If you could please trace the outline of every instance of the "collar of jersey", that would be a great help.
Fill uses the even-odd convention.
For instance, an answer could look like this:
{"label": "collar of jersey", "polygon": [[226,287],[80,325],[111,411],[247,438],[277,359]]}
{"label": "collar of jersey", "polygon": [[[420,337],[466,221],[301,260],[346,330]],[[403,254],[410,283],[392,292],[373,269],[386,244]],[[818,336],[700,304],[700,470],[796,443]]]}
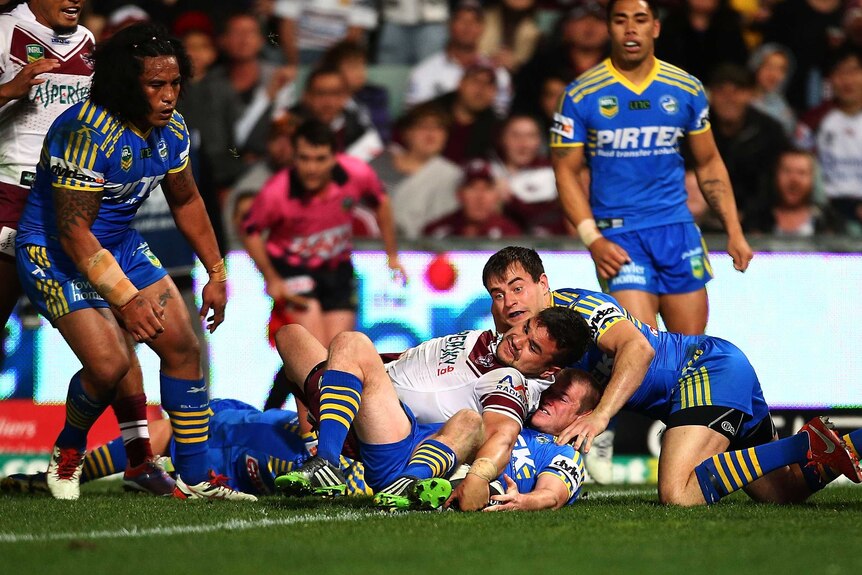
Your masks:
{"label": "collar of jersey", "polygon": [[148,137],[152,130],[152,127],[148,128],[145,133],[141,133],[135,125],[131,122],[126,122],[125,125],[126,129],[127,129],[142,139],[142,140],[147,141]]}
{"label": "collar of jersey", "polygon": [[610,58],[605,59],[605,65],[610,74],[621,84],[628,89],[638,95],[641,95],[652,83],[658,74],[660,67],[660,63],[658,59],[654,57],[654,64],[652,69],[644,80],[639,84],[635,84],[623,76],[614,66]]}

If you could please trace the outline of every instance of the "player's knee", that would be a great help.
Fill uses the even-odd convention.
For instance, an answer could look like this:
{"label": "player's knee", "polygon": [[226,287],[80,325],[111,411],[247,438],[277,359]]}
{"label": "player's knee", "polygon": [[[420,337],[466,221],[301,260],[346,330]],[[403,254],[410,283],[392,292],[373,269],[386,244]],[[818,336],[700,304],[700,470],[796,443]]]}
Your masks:
{"label": "player's knee", "polygon": [[179,369],[185,366],[192,365],[200,363],[201,349],[200,343],[196,335],[190,329],[183,337],[179,337],[174,344],[163,350],[160,354],[162,369]]}
{"label": "player's knee", "polygon": [[278,329],[275,336],[276,347],[280,354],[288,352],[303,337],[310,336],[310,332],[302,325],[294,323],[285,325]]}
{"label": "player's knee", "polygon": [[338,333],[333,339],[330,345],[330,362],[335,368],[335,364],[350,363],[361,363],[365,358],[372,357],[377,357],[377,352],[371,340],[363,333],[352,331]]}
{"label": "player's knee", "polygon": [[483,424],[482,416],[474,410],[470,409],[462,409],[455,414],[451,419],[456,423],[459,429],[468,432],[482,432]]}
{"label": "player's knee", "polygon": [[101,392],[104,393],[114,390],[119,382],[124,378],[131,368],[131,363],[127,357],[116,357],[118,358],[104,359],[92,362],[84,368],[84,374],[90,384]]}
{"label": "player's knee", "polygon": [[658,488],[658,495],[660,503],[664,505],[675,506],[685,506],[704,505],[705,501],[695,479],[695,492],[689,489],[690,483],[670,482],[660,482]]}

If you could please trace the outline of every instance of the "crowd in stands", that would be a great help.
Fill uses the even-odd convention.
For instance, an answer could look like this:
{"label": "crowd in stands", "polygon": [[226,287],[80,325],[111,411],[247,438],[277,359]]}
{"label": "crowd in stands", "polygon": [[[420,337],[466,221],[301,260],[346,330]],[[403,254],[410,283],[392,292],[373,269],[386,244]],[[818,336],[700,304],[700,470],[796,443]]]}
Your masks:
{"label": "crowd in stands", "polygon": [[[603,4],[594,0],[158,0],[89,0],[84,24],[101,40],[133,21],[159,20],[186,44],[195,71],[180,106],[193,136],[197,178],[214,222],[223,223],[222,248],[241,248],[236,231],[253,197],[272,173],[292,164],[291,132],[305,119],[319,119],[335,132],[339,151],[370,163],[391,198],[397,232],[407,238],[462,236],[483,237],[573,235],[559,208],[549,155],[548,133],[557,101],[570,81],[607,57],[608,36]],[[862,235],[862,2],[835,0],[664,0],[656,56],[689,71],[703,82],[710,97],[712,129],[733,185],[745,233],[796,236],[835,233]],[[692,177],[688,204],[705,233],[716,225]],[[372,218],[368,227],[357,221],[355,233],[378,234]]]}

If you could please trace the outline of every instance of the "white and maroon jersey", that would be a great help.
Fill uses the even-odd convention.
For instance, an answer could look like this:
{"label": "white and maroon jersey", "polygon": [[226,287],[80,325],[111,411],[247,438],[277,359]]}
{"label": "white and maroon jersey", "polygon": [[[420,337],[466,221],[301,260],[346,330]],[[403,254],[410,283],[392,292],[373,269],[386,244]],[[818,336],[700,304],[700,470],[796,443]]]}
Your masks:
{"label": "white and maroon jersey", "polygon": [[43,58],[56,59],[61,65],[53,71],[39,75],[45,82],[32,87],[27,97],[11,101],[0,109],[0,182],[27,187],[32,183],[44,138],[53,122],[65,109],[88,98],[93,69],[90,55],[95,41],[89,30],[79,25],[74,33],[59,36],[51,29],[37,22],[27,4],[23,3],[8,13],[0,15],[0,85],[13,79],[24,66]]}
{"label": "white and maroon jersey", "polygon": [[817,131],[816,138],[817,154],[821,162],[824,192],[828,198],[847,198],[862,199],[862,113],[849,115],[835,107],[825,115]]}
{"label": "white and maroon jersey", "polygon": [[472,330],[432,339],[402,353],[397,359],[386,364],[387,371],[401,401],[409,407],[419,423],[443,423],[461,409],[472,409],[480,413],[493,412],[508,416],[521,424],[537,409],[541,394],[554,380],[528,379],[515,369],[502,365],[496,358],[495,351],[499,340],[492,331]]}

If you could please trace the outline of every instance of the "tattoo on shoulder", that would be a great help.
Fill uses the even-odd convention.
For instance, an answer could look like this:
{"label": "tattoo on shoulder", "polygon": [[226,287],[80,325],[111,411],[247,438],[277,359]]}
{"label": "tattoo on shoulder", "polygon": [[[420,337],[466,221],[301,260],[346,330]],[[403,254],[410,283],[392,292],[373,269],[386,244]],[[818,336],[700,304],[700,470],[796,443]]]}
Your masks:
{"label": "tattoo on shoulder", "polygon": [[556,158],[564,158],[568,156],[573,152],[573,148],[569,147],[555,147],[551,149],[552,155]]}
{"label": "tattoo on shoulder", "polygon": [[69,237],[73,228],[84,226],[90,228],[98,215],[101,205],[102,193],[98,192],[74,190],[60,188],[54,190],[54,200],[57,217],[58,230],[61,237]]}
{"label": "tattoo on shoulder", "polygon": [[184,169],[179,172],[168,174],[164,181],[168,192],[168,200],[170,201],[172,196],[176,200],[182,201],[194,193],[196,189],[194,178],[190,169]]}

